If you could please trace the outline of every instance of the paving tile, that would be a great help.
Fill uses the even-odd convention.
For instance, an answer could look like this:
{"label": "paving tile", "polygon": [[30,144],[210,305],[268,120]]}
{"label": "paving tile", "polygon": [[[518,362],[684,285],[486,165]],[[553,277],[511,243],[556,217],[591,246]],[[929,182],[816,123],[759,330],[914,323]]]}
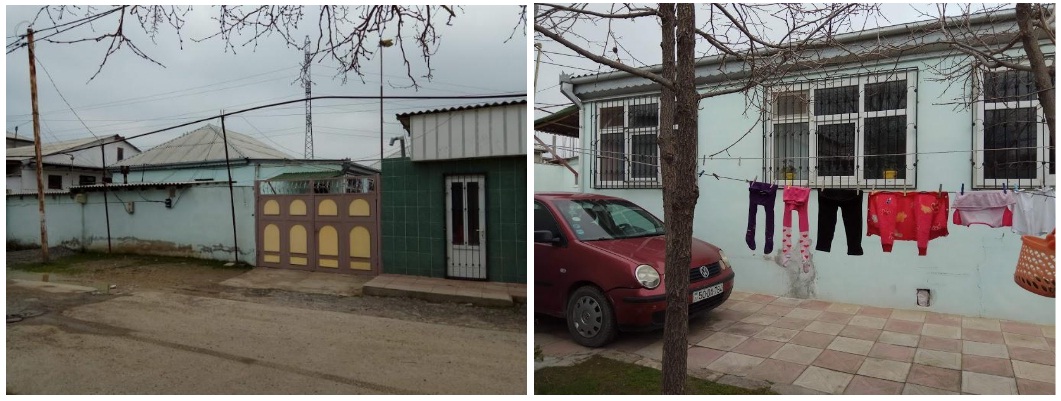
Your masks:
{"label": "paving tile", "polygon": [[591,351],[591,349],[577,344],[569,340],[560,341],[544,345],[541,348],[542,354],[546,356],[564,356]]}
{"label": "paving tile", "polygon": [[750,338],[733,349],[732,352],[737,352],[742,354],[767,358],[779,349],[785,344],[781,342],[772,341],[755,338]]}
{"label": "paving tile", "polygon": [[700,342],[709,337],[717,332],[711,330],[701,329],[694,331],[691,328],[689,333],[687,336],[687,342],[690,344],[696,344]]}
{"label": "paving tile", "polygon": [[756,313],[760,314],[781,317],[782,317],[791,312],[795,308],[793,307],[785,306],[773,304],[770,304],[765,306]]}
{"label": "paving tile", "polygon": [[961,368],[961,354],[952,352],[941,351],[922,349],[918,349],[915,352],[914,362],[920,364],[944,368],[957,370]]}
{"label": "paving tile", "polygon": [[815,359],[812,365],[827,368],[833,370],[849,373],[854,373],[858,371],[866,357],[864,356],[826,349]]}
{"label": "paving tile", "polygon": [[960,393],[938,389],[910,383],[909,382],[904,385],[904,388],[902,394],[905,395],[956,395]]}
{"label": "paving tile", "polygon": [[984,330],[967,328],[962,328],[962,339],[966,340],[989,343],[1004,344],[1004,339],[1001,331]]}
{"label": "paving tile", "polygon": [[913,321],[905,320],[889,319],[884,326],[884,330],[908,334],[921,334],[923,323]]}
{"label": "paving tile", "polygon": [[929,323],[934,324],[950,326],[961,326],[962,318],[960,315],[945,314],[933,312],[927,312],[926,315],[925,323]]}
{"label": "paving tile", "polygon": [[782,342],[788,342],[798,335],[800,331],[775,327],[767,327],[753,337],[768,340]]}
{"label": "paving tile", "polygon": [[750,337],[756,334],[767,326],[747,323],[739,322],[719,331],[722,332]]}
{"label": "paving tile", "polygon": [[741,291],[732,291],[729,300],[743,300],[753,294]]}
{"label": "paving tile", "polygon": [[852,379],[845,390],[843,394],[854,395],[897,395],[902,393],[903,387],[903,383],[864,376],[856,375]]}
{"label": "paving tile", "polygon": [[953,339],[961,339],[961,332],[962,330],[960,326],[953,326],[941,325],[929,323],[925,323],[922,328],[921,334],[924,336],[929,336]]}
{"label": "paving tile", "polygon": [[898,382],[905,382],[911,363],[868,357],[862,364],[857,373],[860,375]]}
{"label": "paving tile", "polygon": [[824,349],[831,343],[836,336],[825,334],[803,331],[801,331],[788,342],[799,345]]}
{"label": "paving tile", "polygon": [[775,322],[780,318],[777,316],[766,315],[757,313],[744,318],[739,322],[746,323],[755,324],[759,325],[768,326]]}
{"label": "paving tile", "polygon": [[914,363],[911,367],[907,379],[908,384],[914,384],[954,392],[961,391],[961,370],[948,369],[918,364]]}
{"label": "paving tile", "polygon": [[997,358],[974,355],[963,355],[962,362],[962,370],[1007,377],[1014,377],[1013,369],[1009,359],[1001,358]]}
{"label": "paving tile", "polygon": [[892,313],[892,309],[866,306],[862,306],[857,314],[860,315],[881,318],[886,319],[890,317]]}
{"label": "paving tile", "polygon": [[751,294],[747,298],[743,299],[748,302],[751,302],[763,304],[768,304],[778,298],[774,296],[762,294]]}
{"label": "paving tile", "polygon": [[765,306],[764,304],[744,301],[739,301],[735,302],[731,302],[728,309],[734,311],[749,313],[754,313],[761,309]]}
{"label": "paving tile", "polygon": [[780,297],[771,302],[771,305],[775,305],[789,307],[796,307],[800,305],[804,300],[793,298]]}
{"label": "paving tile", "polygon": [[952,352],[961,352],[963,348],[963,342],[960,340],[949,339],[927,336],[922,336],[917,347],[933,350]]}
{"label": "paving tile", "polygon": [[1044,350],[1049,350],[1050,348],[1045,338],[1040,336],[1032,336],[1010,333],[1003,333],[1004,340],[1006,345]]}
{"label": "paving tile", "polygon": [[874,343],[871,341],[856,339],[845,337],[836,337],[827,348],[828,349],[860,355],[867,355],[872,348]]}
{"label": "paving tile", "polygon": [[690,368],[703,368],[716,360],[727,352],[703,347],[695,346],[689,349],[687,359],[687,363]]}
{"label": "paving tile", "polygon": [[926,312],[922,311],[917,311],[905,310],[897,309],[892,312],[890,319],[898,320],[911,321],[921,323],[925,321],[926,316]]}
{"label": "paving tile", "polygon": [[814,320],[825,322],[841,324],[846,324],[852,319],[853,315],[835,312],[831,312],[825,311]]}
{"label": "paving tile", "polygon": [[1018,378],[1017,381],[1018,392],[1022,395],[1055,395],[1056,391],[1055,384],[1029,380]]}
{"label": "paving tile", "polygon": [[732,320],[720,319],[712,315],[709,319],[703,319],[703,328],[714,331],[718,331],[724,328],[736,323],[738,321]]}
{"label": "paving tile", "polygon": [[920,336],[915,334],[910,334],[887,331],[883,331],[876,341],[888,344],[913,347],[917,346],[919,341]]}
{"label": "paving tile", "polygon": [[962,386],[961,390],[963,393],[980,394],[998,394],[1002,395],[1013,394],[1017,394],[1016,379],[966,371],[962,371]]}
{"label": "paving tile", "polygon": [[822,312],[821,310],[817,310],[807,309],[800,307],[798,307],[784,316],[797,319],[812,320],[817,318]]}
{"label": "paving tile", "polygon": [[844,327],[844,329],[838,334],[841,336],[872,341],[876,341],[883,330],[874,329],[861,326],[853,326],[849,325]]}
{"label": "paving tile", "polygon": [[1043,336],[1049,338],[1055,338],[1055,327],[1053,326],[1041,326],[1041,331]]}
{"label": "paving tile", "polygon": [[711,363],[707,365],[707,369],[719,372],[741,376],[746,376],[749,371],[761,363],[765,359],[732,352],[728,352]]}
{"label": "paving tile", "polygon": [[736,347],[749,338],[744,336],[721,332],[719,332],[696,344],[699,346],[711,348],[724,351],[729,351]]}
{"label": "paving tile", "polygon": [[740,320],[752,314],[749,312],[743,312],[727,309],[725,310],[719,310],[712,312],[713,317],[723,320],[731,321],[735,322]]}
{"label": "paving tile", "polygon": [[825,309],[825,311],[830,312],[841,313],[853,315],[857,314],[861,307],[858,305],[838,303],[834,303]]}
{"label": "paving tile", "polygon": [[799,364],[810,365],[821,354],[823,350],[819,348],[808,347],[789,343],[782,346],[776,352],[770,356],[771,358]]}
{"label": "paving tile", "polygon": [[805,300],[799,304],[801,308],[822,311],[832,305],[832,303],[824,301],[816,300]]}
{"label": "paving tile", "polygon": [[875,343],[868,355],[869,357],[892,360],[903,362],[912,362],[914,354],[916,350],[915,348],[882,343]]}
{"label": "paving tile", "polygon": [[860,315],[856,315],[847,323],[850,325],[865,327],[875,329],[883,329],[887,321],[885,318],[868,316]]}
{"label": "paving tile", "polygon": [[836,335],[842,330],[844,326],[839,324],[822,322],[818,321],[812,322],[804,328],[804,331],[819,333],[823,334]]}
{"label": "paving tile", "polygon": [[644,347],[634,352],[639,355],[645,358],[660,361],[663,359],[663,342],[659,341]]}
{"label": "paving tile", "polygon": [[1041,326],[1032,324],[1008,321],[1000,321],[1001,332],[1005,332],[1035,336],[1042,336]]}
{"label": "paving tile", "polygon": [[853,375],[845,373],[833,371],[815,366],[809,366],[792,384],[832,394],[840,394],[847,386],[853,377]]}
{"label": "paving tile", "polygon": [[964,354],[998,358],[1009,358],[1008,348],[1002,344],[995,344],[970,341],[963,341],[962,353]]}
{"label": "paving tile", "polygon": [[998,319],[990,319],[971,317],[962,317],[962,327],[982,330],[1001,331],[1000,323]]}
{"label": "paving tile", "polygon": [[776,359],[766,359],[748,372],[748,376],[754,378],[768,381],[772,383],[788,384],[792,384],[794,380],[798,378],[807,367],[807,365],[803,364],[794,363]]}
{"label": "paving tile", "polygon": [[791,318],[787,317],[784,317],[772,324],[773,327],[786,328],[786,329],[801,330],[803,329],[812,322],[811,320]]}
{"label": "paving tile", "polygon": [[1022,361],[1016,360],[1011,362],[1012,364],[1014,375],[1018,378],[1051,383],[1055,383],[1055,366],[1051,365],[1045,365]]}
{"label": "paving tile", "polygon": [[1011,359],[1024,361],[1048,365],[1055,365],[1056,354],[1052,352],[1044,352],[1042,350],[1020,347],[1009,346],[1007,348]]}

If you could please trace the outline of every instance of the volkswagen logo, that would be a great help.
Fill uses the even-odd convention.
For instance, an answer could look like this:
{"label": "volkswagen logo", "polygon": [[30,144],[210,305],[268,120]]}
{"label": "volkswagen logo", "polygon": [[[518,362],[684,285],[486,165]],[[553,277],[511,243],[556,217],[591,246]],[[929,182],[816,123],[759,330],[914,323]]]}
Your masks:
{"label": "volkswagen logo", "polygon": [[710,274],[710,271],[707,265],[704,265],[699,268],[700,273],[704,278],[708,278]]}

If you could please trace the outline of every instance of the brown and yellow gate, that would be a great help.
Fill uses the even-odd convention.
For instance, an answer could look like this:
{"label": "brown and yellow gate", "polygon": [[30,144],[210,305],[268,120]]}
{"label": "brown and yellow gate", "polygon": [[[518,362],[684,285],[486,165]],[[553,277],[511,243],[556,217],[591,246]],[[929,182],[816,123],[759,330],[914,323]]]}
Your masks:
{"label": "brown and yellow gate", "polygon": [[258,266],[343,273],[378,274],[380,270],[379,175],[371,176],[344,176],[332,178],[300,179],[275,178],[256,182],[256,209],[257,256]]}

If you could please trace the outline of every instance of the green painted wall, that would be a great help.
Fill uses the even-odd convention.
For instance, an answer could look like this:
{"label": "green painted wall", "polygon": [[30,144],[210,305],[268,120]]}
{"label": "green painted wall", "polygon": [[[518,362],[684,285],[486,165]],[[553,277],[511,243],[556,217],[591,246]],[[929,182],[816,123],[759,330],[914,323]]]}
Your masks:
{"label": "green painted wall", "polygon": [[526,187],[526,157],[510,157],[454,160],[433,162],[413,162],[406,158],[384,159],[382,171],[382,249],[384,273],[440,277],[445,277],[446,268],[445,193],[444,176],[456,174],[483,174],[486,178],[487,277],[489,281],[526,283],[527,194]]}

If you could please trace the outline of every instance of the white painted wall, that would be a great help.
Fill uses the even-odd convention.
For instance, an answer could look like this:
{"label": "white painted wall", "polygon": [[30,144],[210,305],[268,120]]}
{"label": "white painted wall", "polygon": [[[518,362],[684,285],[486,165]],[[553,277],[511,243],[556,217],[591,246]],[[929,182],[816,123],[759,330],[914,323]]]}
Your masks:
{"label": "white painted wall", "polygon": [[[808,275],[780,267],[772,261],[772,255],[762,255],[765,218],[762,209],[757,214],[757,250],[751,251],[745,243],[749,199],[746,183],[712,178],[705,175],[699,179],[700,196],[694,219],[694,236],[722,247],[733,263],[736,274],[735,286],[739,290],[782,296],[796,296],[890,308],[913,309],[1050,324],[1055,322],[1055,300],[1030,293],[1013,282],[1013,275],[1021,245],[1020,236],[1005,228],[949,226],[950,235],[929,242],[927,256],[918,257],[914,241],[897,241],[892,253],[882,252],[879,237],[863,237],[864,256],[846,256],[846,241],[839,220],[831,254],[812,250],[816,274]],[[729,95],[700,101],[698,156],[712,154],[735,142],[750,128],[753,132],[728,150],[731,157],[748,157],[744,160],[713,160],[698,168],[726,176],[748,179],[762,175],[763,142],[759,116],[755,111],[745,112],[743,95]],[[955,98],[963,89],[960,83],[948,89],[948,82],[935,82],[924,61],[899,63],[897,67],[919,66],[916,146],[920,153],[970,147],[972,110],[957,110],[953,104],[939,104]],[[971,187],[969,153],[921,154],[917,174],[918,190],[935,191],[941,183],[945,190],[957,191],[962,182]],[[580,168],[586,173],[580,179],[583,191],[625,197],[663,218],[661,190],[593,190],[592,157],[583,157]],[[779,190],[775,207],[775,255],[781,247],[782,195]],[[817,195],[812,193],[809,205],[810,234],[817,241]],[[915,293],[918,288],[932,289],[932,307],[916,307]],[[593,103],[586,103],[582,127],[592,127]],[[592,135],[586,131],[582,136],[582,147],[591,149]],[[863,221],[867,212],[863,199]]]}
{"label": "white painted wall", "polygon": [[[580,187],[573,173],[565,167],[560,165],[534,163],[534,192],[580,192]],[[576,170],[577,172],[579,166],[573,165]]]}
{"label": "white painted wall", "polygon": [[409,130],[411,138],[411,159],[415,161],[527,155],[527,111],[526,104],[516,104],[409,116]]}

